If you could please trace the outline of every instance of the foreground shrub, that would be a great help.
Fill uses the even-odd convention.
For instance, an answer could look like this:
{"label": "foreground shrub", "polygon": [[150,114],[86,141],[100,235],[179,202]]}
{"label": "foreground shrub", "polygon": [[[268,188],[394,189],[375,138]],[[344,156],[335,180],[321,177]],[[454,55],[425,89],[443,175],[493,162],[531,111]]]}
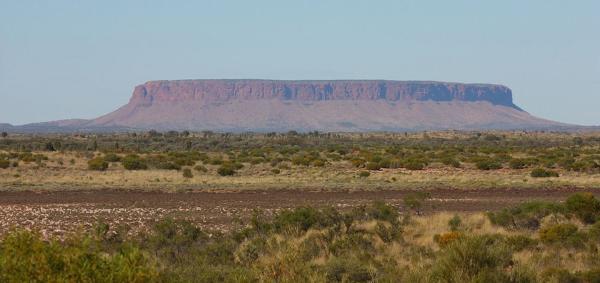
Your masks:
{"label": "foreground shrub", "polygon": [[327,282],[371,282],[373,278],[370,270],[359,261],[345,258],[334,258],[328,262],[325,268]]}
{"label": "foreground shrub", "polygon": [[487,160],[482,160],[477,162],[476,165],[477,169],[486,171],[490,170],[494,170],[501,169],[502,167],[502,165],[500,163],[493,160],[491,160],[485,159]]}
{"label": "foreground shrub", "polygon": [[414,193],[410,193],[406,195],[403,199],[404,203],[409,209],[413,210],[418,214],[420,214],[424,203],[427,199],[431,198],[431,197],[430,193],[426,192],[416,192]]}
{"label": "foreground shrub", "polygon": [[508,275],[503,270],[512,263],[512,250],[504,243],[502,238],[493,236],[487,236],[471,236],[452,241],[447,247],[441,250],[439,255],[432,268],[432,279],[436,282],[499,282],[508,281]]}
{"label": "foreground shrub", "polygon": [[[475,235],[471,229],[480,224],[464,223],[457,216],[447,223],[449,228],[457,230],[436,235],[434,239],[440,248],[432,247],[426,242],[402,241],[403,225],[413,225],[406,230],[424,235],[418,227],[447,228],[446,223],[400,222],[397,209],[384,203],[375,203],[369,206],[360,206],[349,211],[326,208],[301,207],[264,215],[256,211],[250,222],[239,221],[241,225],[227,231],[208,230],[204,232],[189,221],[165,218],[139,234],[115,231],[105,224],[95,227],[90,234],[82,234],[59,241],[44,239],[30,232],[8,232],[0,241],[0,282],[508,282],[597,282],[600,277],[596,244],[591,240],[600,235],[600,224],[595,224],[580,231],[572,223],[546,226],[538,232],[540,240],[529,237],[534,233],[509,233],[513,235]],[[521,214],[553,210],[550,204],[537,203],[521,206]],[[562,269],[564,260],[572,260],[579,268],[572,272]],[[563,256],[564,248],[581,247],[582,242],[587,249],[571,250]],[[520,257],[518,251],[524,251],[532,256]],[[556,264],[558,269],[548,269]]]}
{"label": "foreground shrub", "polygon": [[7,160],[0,159],[0,169],[6,169],[10,167],[10,162],[11,161]]}
{"label": "foreground shrub", "polygon": [[204,166],[202,165],[198,165],[194,167],[194,171],[195,169],[196,171],[205,173],[209,170]]}
{"label": "foreground shrub", "polygon": [[163,258],[172,261],[176,261],[185,257],[187,250],[200,241],[205,241],[208,237],[207,235],[187,221],[175,220],[171,218],[166,218],[156,223],[153,227],[153,232],[148,239],[147,242],[150,247]]}
{"label": "foreground shrub", "polygon": [[575,283],[580,282],[582,281],[576,276],[565,269],[555,268],[549,268],[551,269],[544,270],[541,274],[541,278],[543,282],[571,282]]}
{"label": "foreground shrub", "polygon": [[42,154],[33,154],[30,152],[26,152],[18,155],[18,158],[22,161],[26,163],[33,162],[40,163],[44,161],[48,160],[48,157]]}
{"label": "foreground shrub", "polygon": [[522,169],[526,168],[528,164],[527,163],[524,159],[514,158],[516,159],[511,159],[509,162],[509,167],[512,169]]}
{"label": "foreground shrub", "polygon": [[492,224],[511,229],[526,229],[535,230],[539,228],[541,223],[542,218],[554,213],[558,213],[565,214],[565,208],[559,204],[543,202],[527,202],[514,207],[495,212],[491,212],[487,214]]}
{"label": "foreground shrub", "polygon": [[130,246],[121,248],[117,252],[109,254],[102,254],[93,240],[76,238],[62,243],[53,240],[44,242],[39,235],[26,231],[18,231],[7,236],[0,245],[0,282],[152,282],[158,280],[158,269],[155,263],[136,247]]}
{"label": "foreground shrub", "polygon": [[453,215],[455,216],[448,221],[448,225],[451,231],[458,231],[461,226],[462,222],[461,218],[457,215]]}
{"label": "foreground shrub", "polygon": [[382,241],[386,243],[390,243],[394,241],[400,240],[403,232],[402,227],[395,223],[393,221],[391,225],[387,225],[383,223],[379,222],[378,222],[375,227],[375,233]]}
{"label": "foreground shrub", "polygon": [[595,223],[600,216],[600,201],[594,197],[594,195],[590,193],[578,193],[571,196],[566,200],[565,205],[567,211],[575,215],[578,219],[587,224]]}
{"label": "foreground shrub", "polygon": [[366,211],[369,218],[370,219],[385,221],[393,224],[398,222],[399,213],[395,208],[385,203],[380,201],[375,201],[372,205],[368,207]]}
{"label": "foreground shrub", "polygon": [[147,169],[147,165],[146,164],[139,156],[135,155],[128,155],[121,160],[121,162],[124,168],[128,170],[143,170]]}
{"label": "foreground shrub", "polygon": [[459,168],[461,167],[461,163],[457,159],[449,157],[446,157],[441,160],[441,161],[444,165],[451,166],[455,168]]}
{"label": "foreground shrub", "polygon": [[275,229],[279,231],[291,231],[293,232],[306,231],[311,228],[331,227],[335,226],[339,228],[342,220],[341,216],[336,210],[330,209],[319,210],[311,207],[300,207],[293,210],[285,210],[276,216],[273,222]]}
{"label": "foreground shrub", "polygon": [[582,235],[578,233],[578,229],[575,225],[566,223],[568,224],[559,224],[543,228],[539,232],[540,239],[543,243],[548,244],[555,244],[563,246],[572,247],[579,247],[583,245],[583,240]]}
{"label": "foreground shrub", "polygon": [[374,171],[379,170],[381,169],[381,165],[379,163],[375,162],[369,162],[367,163],[365,168],[368,170],[370,170]]}
{"label": "foreground shrub", "polygon": [[536,168],[530,173],[531,177],[538,178],[558,177],[559,177],[559,174],[556,172],[551,170],[540,168]]}
{"label": "foreground shrub", "polygon": [[121,157],[114,153],[109,153],[104,156],[104,160],[107,162],[117,162],[121,161]]}
{"label": "foreground shrub", "polygon": [[538,240],[530,238],[530,237],[523,235],[513,235],[511,236],[507,236],[505,240],[507,245],[512,248],[516,252],[535,247],[538,244]]}
{"label": "foreground shrub", "polygon": [[154,167],[157,169],[168,170],[175,170],[177,171],[181,169],[181,165],[180,165],[176,163],[165,161],[167,162],[159,162],[155,164],[154,163]]}
{"label": "foreground shrub", "polygon": [[185,168],[182,173],[183,177],[186,178],[193,178],[193,175],[191,169],[187,168]]}
{"label": "foreground shrub", "polygon": [[221,176],[231,176],[236,174],[236,170],[235,169],[232,165],[226,164],[224,164],[217,169],[217,173]]}
{"label": "foreground shrub", "polygon": [[366,171],[362,171],[360,172],[359,172],[358,176],[362,178],[366,178],[370,176],[371,175],[370,172]]}
{"label": "foreground shrub", "polygon": [[101,157],[97,157],[88,161],[88,168],[89,170],[104,171],[108,168],[109,164]]}
{"label": "foreground shrub", "polygon": [[417,170],[422,170],[425,168],[426,164],[424,161],[418,160],[412,159],[414,160],[409,160],[404,164],[404,168],[408,170],[416,171]]}
{"label": "foreground shrub", "polygon": [[365,166],[365,161],[361,159],[355,158],[350,160],[351,164],[355,167],[360,168]]}

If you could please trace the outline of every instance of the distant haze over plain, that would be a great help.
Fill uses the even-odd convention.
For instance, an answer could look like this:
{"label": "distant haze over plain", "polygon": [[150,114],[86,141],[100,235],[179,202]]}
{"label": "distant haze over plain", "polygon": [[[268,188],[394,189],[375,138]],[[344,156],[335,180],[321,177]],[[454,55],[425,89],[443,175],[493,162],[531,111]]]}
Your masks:
{"label": "distant haze over plain", "polygon": [[1,1],[0,7],[0,122],[16,124],[74,118],[95,118],[127,103],[135,86],[151,80],[246,78],[269,79],[358,79],[425,80],[502,84],[512,88],[515,103],[533,115],[562,122],[587,125],[600,125],[600,36],[596,36],[600,22],[598,1],[485,1],[341,1],[195,1],[114,1],[80,2],[58,1]]}

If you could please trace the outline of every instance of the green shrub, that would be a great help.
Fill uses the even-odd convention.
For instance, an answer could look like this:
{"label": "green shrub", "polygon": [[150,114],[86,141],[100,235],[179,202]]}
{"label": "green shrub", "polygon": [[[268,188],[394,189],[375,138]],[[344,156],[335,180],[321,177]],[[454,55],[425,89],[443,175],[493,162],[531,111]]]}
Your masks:
{"label": "green shrub", "polygon": [[107,162],[117,162],[121,161],[121,157],[116,154],[112,153],[109,153],[104,156],[104,160]]}
{"label": "green shrub", "polygon": [[195,170],[199,172],[204,172],[204,173],[208,171],[208,170],[205,166],[201,165],[198,165],[194,167],[194,171]]}
{"label": "green shrub", "polygon": [[582,282],[578,277],[565,269],[555,268],[549,268],[551,269],[544,270],[540,275],[542,282],[543,282],[577,283]]}
{"label": "green shrub", "polygon": [[577,161],[571,164],[567,169],[571,170],[572,171],[581,172],[590,171],[594,168],[596,164],[591,162],[587,162],[582,160],[581,161]]}
{"label": "green shrub", "polygon": [[400,161],[396,160],[392,160],[388,158],[386,158],[379,161],[380,168],[400,168]]}
{"label": "green shrub", "polygon": [[543,282],[550,282],[583,283],[593,283],[600,282],[600,269],[594,269],[587,271],[581,271],[573,273],[566,269],[554,268],[549,269],[545,270],[541,273],[540,277]]}
{"label": "green shrub", "polygon": [[183,170],[182,174],[184,178],[193,178],[193,175],[191,169],[187,168],[183,169]]}
{"label": "green shrub", "polygon": [[530,173],[531,177],[538,178],[558,177],[559,177],[559,174],[556,172],[551,170],[540,168],[536,168]]}
{"label": "green shrub", "polygon": [[272,168],[274,169],[271,169],[271,173],[272,173],[276,175],[281,173],[281,170],[276,168]]}
{"label": "green shrub", "polygon": [[507,236],[506,239],[506,244],[511,247],[514,251],[521,251],[530,248],[534,247],[537,245],[538,241],[527,236],[523,235],[513,235],[511,236]]}
{"label": "green shrub", "polygon": [[302,207],[292,210],[288,210],[284,211],[277,215],[274,221],[274,224],[277,229],[281,230],[285,228],[291,227],[300,229],[301,231],[305,231],[314,226],[318,224],[321,216],[318,210],[311,207]]}
{"label": "green shrub", "polygon": [[91,239],[84,239],[74,238],[61,242],[51,239],[47,241],[40,236],[31,232],[22,231],[12,233],[5,237],[0,245],[0,282],[147,282],[158,281],[159,274],[157,265],[135,246],[125,246],[114,253],[103,253],[98,249],[99,245]]}
{"label": "green shrub", "polygon": [[326,276],[327,282],[370,282],[373,280],[372,275],[368,268],[366,267],[358,261],[346,258],[334,258],[327,263],[325,267]]}
{"label": "green shrub", "polygon": [[370,172],[366,171],[362,171],[360,172],[359,172],[358,176],[362,178],[366,178],[370,176],[371,174]]}
{"label": "green shrub", "polygon": [[477,162],[476,165],[477,169],[486,171],[490,170],[494,170],[501,169],[502,167],[502,165],[500,163],[490,159],[491,160],[485,159],[487,160],[482,160]]}
{"label": "green shrub", "polygon": [[595,283],[600,282],[600,268],[597,267],[593,269],[585,272],[580,272],[578,275],[582,278],[584,282],[593,282]]}
{"label": "green shrub", "polygon": [[418,160],[409,160],[405,162],[403,166],[408,170],[414,170],[412,171],[419,170],[423,170],[425,167],[425,162]]}
{"label": "green shrub", "polygon": [[471,236],[462,238],[458,241],[453,241],[449,243],[447,247],[441,250],[431,269],[431,276],[434,282],[508,282],[508,274],[503,271],[512,264],[512,251],[499,237],[487,236],[483,236]]}
{"label": "green shrub", "polygon": [[215,158],[208,160],[208,164],[215,165],[219,165],[223,164],[223,160],[219,157],[220,158]]}
{"label": "green shrub", "polygon": [[461,218],[457,215],[453,215],[455,216],[449,220],[448,225],[451,231],[458,231],[462,223],[462,222]]}
{"label": "green shrub", "polygon": [[143,159],[136,155],[129,155],[124,157],[121,161],[122,164],[125,169],[130,170],[143,170],[147,169],[147,165]]}
{"label": "green shrub", "polygon": [[309,166],[311,162],[310,158],[309,158],[306,156],[296,156],[291,160],[292,164],[297,165],[305,166]]}
{"label": "green shrub", "polygon": [[369,162],[367,163],[365,168],[368,170],[373,170],[371,171],[380,170],[381,168],[381,167],[379,163],[375,162]]}
{"label": "green shrub", "polygon": [[542,218],[555,213],[559,213],[563,214],[566,213],[564,207],[559,204],[554,203],[542,202],[535,201],[537,202],[527,202],[514,207],[501,210],[497,212],[489,212],[487,215],[492,224],[511,229],[526,229],[535,230],[539,228],[541,223]]}
{"label": "green shrub", "polygon": [[359,168],[365,166],[365,161],[361,159],[356,158],[351,160],[350,159],[351,164],[355,167]]}
{"label": "green shrub", "polygon": [[600,216],[600,201],[594,197],[594,195],[590,193],[578,193],[569,197],[565,202],[565,206],[568,211],[573,214],[579,219],[583,222],[589,224],[595,223]]}
{"label": "green shrub", "polygon": [[461,163],[457,159],[448,157],[441,160],[441,161],[444,165],[451,166],[455,168],[459,168],[461,167]]}
{"label": "green shrub", "polygon": [[393,224],[389,226],[389,227],[384,224],[379,222],[380,223],[377,223],[375,228],[375,232],[382,241],[386,243],[390,243],[397,240],[401,239],[402,231],[401,226]]}
{"label": "green shrub", "polygon": [[263,252],[267,247],[266,239],[259,237],[253,239],[243,246],[241,250],[238,251],[236,255],[241,263],[250,264],[258,259]]}
{"label": "green shrub", "polygon": [[512,169],[522,169],[526,168],[528,164],[527,163],[525,160],[516,158],[515,159],[511,159],[509,162],[509,167]]}
{"label": "green shrub", "polygon": [[577,226],[568,223],[566,224],[559,224],[543,228],[539,232],[539,236],[542,243],[549,244],[559,244],[565,246],[572,246],[577,247],[583,245],[583,241],[582,234],[578,232]]}
{"label": "green shrub", "polygon": [[152,164],[156,169],[167,170],[177,170],[177,171],[181,169],[181,165],[178,164],[173,162],[165,161],[161,161],[153,164]]}
{"label": "green shrub", "polygon": [[403,199],[404,203],[409,209],[413,210],[418,214],[420,214],[420,211],[425,201],[431,197],[430,193],[426,192],[418,192],[414,193],[410,193],[406,195]]}
{"label": "green shrub", "polygon": [[394,224],[398,223],[398,219],[399,215],[398,210],[392,206],[380,201],[374,201],[371,206],[367,207],[366,212],[370,220],[371,219],[385,221]]}
{"label": "green shrub", "polygon": [[274,227],[279,231],[306,231],[311,228],[336,227],[340,227],[342,219],[340,214],[336,210],[330,209],[319,210],[311,207],[300,207],[292,210],[285,210],[278,214],[273,221]]}
{"label": "green shrub", "polygon": [[232,165],[224,164],[217,169],[217,173],[221,176],[231,176],[237,173],[235,169]]}
{"label": "green shrub", "polygon": [[104,171],[108,168],[109,164],[101,157],[97,157],[88,161],[88,168],[89,170]]}
{"label": "green shrub", "polygon": [[10,167],[10,162],[11,161],[7,160],[0,159],[0,169],[6,169]]}
{"label": "green shrub", "polygon": [[153,226],[153,230],[147,239],[147,243],[150,247],[154,251],[169,262],[175,262],[184,258],[185,258],[188,248],[189,250],[193,245],[205,242],[208,238],[208,236],[198,228],[191,224],[190,222],[181,220],[175,220],[171,218],[166,218],[159,221]]}
{"label": "green shrub", "polygon": [[318,234],[314,234],[312,235],[307,235],[306,239],[304,239],[300,245],[300,249],[299,253],[302,260],[307,262],[314,259],[327,253],[327,246],[328,240],[326,236]]}
{"label": "green shrub", "polygon": [[360,253],[365,254],[371,254],[376,252],[376,249],[374,245],[374,239],[363,231],[358,231],[350,230],[350,233],[344,236],[337,239],[329,246],[329,250],[331,254],[337,257],[349,258],[356,254],[356,251],[360,251]]}
{"label": "green shrub", "polygon": [[504,138],[491,134],[486,134],[483,139],[486,141],[491,142],[501,141]]}
{"label": "green shrub", "polygon": [[[18,158],[22,161],[26,163],[34,162],[38,163],[48,160],[48,157],[42,154],[33,154],[30,152],[25,152],[27,153],[22,153],[18,155]],[[91,154],[92,156],[93,158],[93,154]]]}

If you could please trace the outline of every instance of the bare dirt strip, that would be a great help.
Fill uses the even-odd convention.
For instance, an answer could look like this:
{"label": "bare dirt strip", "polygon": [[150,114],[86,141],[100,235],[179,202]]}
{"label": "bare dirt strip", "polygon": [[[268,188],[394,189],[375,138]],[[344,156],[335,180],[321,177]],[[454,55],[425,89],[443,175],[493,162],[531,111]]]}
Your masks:
{"label": "bare dirt strip", "polygon": [[[44,234],[63,234],[70,231],[89,228],[100,221],[109,223],[115,229],[120,226],[130,226],[134,231],[146,229],[155,221],[164,217],[170,217],[187,219],[206,229],[228,230],[241,220],[247,220],[257,208],[267,214],[271,214],[283,209],[301,206],[333,206],[341,209],[345,209],[377,201],[383,201],[397,207],[404,212],[408,211],[403,205],[403,197],[416,191],[394,191],[390,190],[345,192],[337,191],[300,191],[288,190],[274,191],[206,192],[155,192],[104,190],[102,191],[65,191],[47,192],[25,191],[16,192],[8,191],[0,192],[0,234],[15,228],[22,228],[38,230]],[[423,213],[432,213],[441,211],[458,212],[472,212],[496,210],[519,203],[532,200],[562,201],[573,193],[584,191],[591,192],[600,197],[600,189],[549,188],[545,189],[430,189],[431,198],[424,206]]]}

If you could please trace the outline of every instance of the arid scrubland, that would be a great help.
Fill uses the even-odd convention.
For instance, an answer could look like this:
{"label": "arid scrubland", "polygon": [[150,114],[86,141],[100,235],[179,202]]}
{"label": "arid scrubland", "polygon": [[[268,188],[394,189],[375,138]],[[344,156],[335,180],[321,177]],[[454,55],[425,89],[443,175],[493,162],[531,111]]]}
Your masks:
{"label": "arid scrubland", "polygon": [[582,134],[505,132],[475,133],[451,132],[392,134],[334,134],[312,133],[263,134],[171,133],[148,132],[135,134],[77,135],[13,135],[0,139],[0,160],[4,165],[0,172],[0,187],[5,190],[37,189],[42,190],[98,189],[203,190],[285,189],[348,190],[412,189],[439,187],[458,188],[529,188],[562,187],[594,188],[600,185],[600,135],[593,133]]}
{"label": "arid scrubland", "polygon": [[396,208],[379,202],[344,210],[327,207],[320,208],[304,207],[282,210],[270,215],[256,209],[249,220],[237,222],[226,232],[198,228],[188,221],[169,218],[157,219],[146,230],[131,232],[126,225],[114,227],[100,221],[85,231],[66,233],[59,238],[19,229],[5,235],[0,245],[0,277],[4,282],[33,281],[166,282],[406,282],[597,282],[600,277],[600,224],[600,202],[591,194],[581,193],[570,196],[565,203],[529,202],[499,211],[486,213],[438,213],[421,216],[415,211],[399,214]]}
{"label": "arid scrubland", "polygon": [[0,282],[430,282],[600,282],[600,202],[595,196],[600,185],[600,133],[463,132],[340,134],[311,133],[229,134],[149,131],[145,133],[50,135],[10,135],[0,138]]}

